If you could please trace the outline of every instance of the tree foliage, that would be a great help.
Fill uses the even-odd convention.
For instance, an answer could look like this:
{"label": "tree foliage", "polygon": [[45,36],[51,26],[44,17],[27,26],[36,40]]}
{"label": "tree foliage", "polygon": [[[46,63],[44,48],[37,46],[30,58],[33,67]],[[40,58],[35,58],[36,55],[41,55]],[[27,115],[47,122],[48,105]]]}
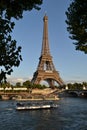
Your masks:
{"label": "tree foliage", "polygon": [[66,12],[67,19],[66,22],[68,26],[67,25],[67,29],[70,34],[70,38],[73,40],[75,40],[74,45],[75,43],[76,49],[77,50],[83,51],[86,55],[87,53],[87,0],[73,0],[73,1],[68,8]]}
{"label": "tree foliage", "polygon": [[19,82],[17,82],[16,85],[17,87],[21,87],[21,83]]}
{"label": "tree foliage", "polygon": [[13,70],[13,68],[11,67],[15,66],[13,67],[18,67],[22,58],[20,52],[21,54],[21,47],[16,45],[17,41],[12,39],[12,38],[11,34],[13,29],[14,29],[15,24],[13,20],[14,20],[14,18],[17,20],[21,19],[23,16],[23,12],[26,11],[31,11],[34,7],[34,9],[39,10],[40,8],[41,3],[42,5],[43,0],[0,0],[0,64],[1,68],[0,77],[0,84],[3,79],[4,79],[5,82],[6,80],[6,74],[9,74],[10,75]]}
{"label": "tree foliage", "polygon": [[28,88],[32,86],[31,82],[28,80],[24,82],[23,81],[23,86],[27,87]]}
{"label": "tree foliage", "polygon": [[75,83],[71,84],[73,83],[68,83],[67,85],[69,90],[83,90],[83,87],[86,87],[87,89],[87,83],[85,82],[81,83]]}

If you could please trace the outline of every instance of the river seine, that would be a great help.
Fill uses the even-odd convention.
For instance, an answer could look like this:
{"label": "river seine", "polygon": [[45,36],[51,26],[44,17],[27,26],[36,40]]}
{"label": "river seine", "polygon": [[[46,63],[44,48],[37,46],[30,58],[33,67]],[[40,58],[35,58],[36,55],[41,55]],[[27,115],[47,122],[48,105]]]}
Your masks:
{"label": "river seine", "polygon": [[49,109],[45,110],[38,110],[20,111],[16,111],[15,109],[16,101],[0,101],[0,130],[87,130],[87,98],[68,98],[64,97],[66,98],[63,98],[58,101],[57,100],[58,108]]}

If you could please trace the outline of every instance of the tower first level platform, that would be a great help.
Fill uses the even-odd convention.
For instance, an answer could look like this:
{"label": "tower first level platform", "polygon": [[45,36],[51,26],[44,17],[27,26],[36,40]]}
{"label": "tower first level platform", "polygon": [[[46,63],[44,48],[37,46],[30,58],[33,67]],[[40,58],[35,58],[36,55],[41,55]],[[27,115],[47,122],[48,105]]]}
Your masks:
{"label": "tower first level platform", "polygon": [[60,77],[58,72],[56,71],[46,71],[48,70],[44,71],[39,71],[37,70],[34,74],[34,76],[32,80],[32,83],[38,84],[42,81],[45,80],[43,81],[47,81],[47,83],[48,83],[50,87],[54,87],[55,86],[54,82],[56,81],[60,86],[64,85],[64,83]]}

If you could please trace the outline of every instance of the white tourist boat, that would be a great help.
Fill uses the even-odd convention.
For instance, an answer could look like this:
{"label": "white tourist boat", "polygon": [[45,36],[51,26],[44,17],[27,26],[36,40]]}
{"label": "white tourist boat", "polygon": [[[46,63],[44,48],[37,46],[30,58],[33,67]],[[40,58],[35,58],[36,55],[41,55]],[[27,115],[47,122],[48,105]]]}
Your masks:
{"label": "white tourist boat", "polygon": [[58,105],[53,103],[17,103],[16,108],[16,110],[32,110],[43,109],[47,109],[54,108],[58,107]]}

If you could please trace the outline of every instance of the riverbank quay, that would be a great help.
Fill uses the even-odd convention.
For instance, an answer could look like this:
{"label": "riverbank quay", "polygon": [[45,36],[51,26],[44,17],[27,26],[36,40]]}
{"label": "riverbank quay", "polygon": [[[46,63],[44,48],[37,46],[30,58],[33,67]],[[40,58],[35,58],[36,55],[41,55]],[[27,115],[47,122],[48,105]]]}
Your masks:
{"label": "riverbank quay", "polygon": [[58,93],[60,90],[56,89],[47,88],[43,90],[39,89],[32,89],[32,92],[31,93],[27,92],[21,92],[23,91],[19,92],[0,92],[0,99],[3,100],[59,100]]}
{"label": "riverbank quay", "polygon": [[31,94],[30,92],[22,92],[24,91],[18,92],[0,92],[0,100],[11,100],[24,101],[33,100],[31,101],[36,100],[59,100],[60,98],[67,97],[76,97],[87,98],[87,90],[86,92],[84,91],[69,91],[68,89],[68,91],[64,89],[55,89],[48,88],[44,89],[40,90],[42,89],[32,89],[32,90]]}

